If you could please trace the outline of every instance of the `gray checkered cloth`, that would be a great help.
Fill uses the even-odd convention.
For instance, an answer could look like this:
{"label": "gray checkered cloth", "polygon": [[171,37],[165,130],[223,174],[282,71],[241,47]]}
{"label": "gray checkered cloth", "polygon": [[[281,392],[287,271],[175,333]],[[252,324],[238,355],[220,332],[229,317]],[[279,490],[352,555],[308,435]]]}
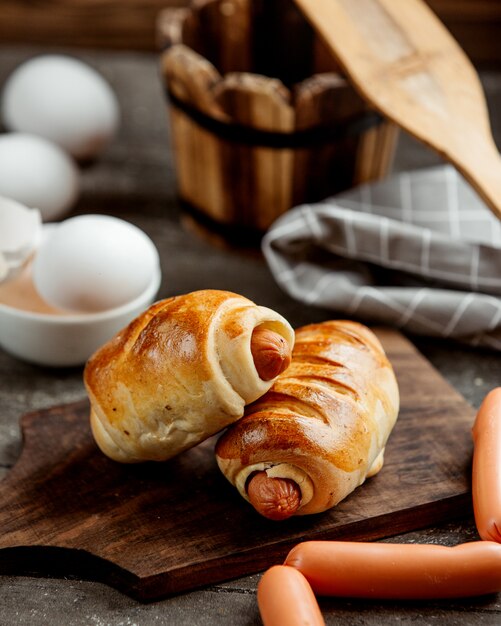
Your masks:
{"label": "gray checkered cloth", "polygon": [[300,301],[331,309],[338,314],[368,322],[390,324],[416,334],[451,338],[474,345],[501,350],[501,224],[452,166],[441,166],[392,176],[384,181],[359,187],[317,204],[299,206],[286,213],[273,224],[263,241],[263,252],[275,279],[286,292]]}

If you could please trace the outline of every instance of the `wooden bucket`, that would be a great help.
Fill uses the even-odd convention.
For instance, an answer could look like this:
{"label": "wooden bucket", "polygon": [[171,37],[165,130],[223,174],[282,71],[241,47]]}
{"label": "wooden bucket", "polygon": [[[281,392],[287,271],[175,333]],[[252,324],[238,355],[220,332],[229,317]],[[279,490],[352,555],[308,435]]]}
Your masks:
{"label": "wooden bucket", "polygon": [[157,33],[162,47],[161,70],[170,105],[169,109],[180,198],[202,222],[232,237],[242,232],[259,236],[285,211],[300,203],[317,201],[355,185],[385,176],[390,166],[396,141],[397,129],[369,108],[342,76],[330,54],[290,0],[194,0],[189,8],[166,9],[159,16]]}

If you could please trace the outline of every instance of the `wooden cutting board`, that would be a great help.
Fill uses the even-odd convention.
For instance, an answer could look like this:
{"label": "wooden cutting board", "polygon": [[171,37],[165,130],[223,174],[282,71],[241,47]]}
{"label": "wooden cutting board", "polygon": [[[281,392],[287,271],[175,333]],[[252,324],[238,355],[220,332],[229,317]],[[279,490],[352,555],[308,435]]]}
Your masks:
{"label": "wooden cutting board", "polygon": [[374,539],[439,523],[470,511],[470,468],[472,448],[470,430],[475,412],[406,339],[396,331],[384,329],[377,331],[395,368],[401,391],[401,414],[389,441],[384,469],[331,511],[318,515],[293,518],[283,522],[272,522],[260,517],[237,493],[219,472],[213,456],[214,438],[164,464],[120,465],[106,458],[95,446],[89,428],[87,401],[28,414],[21,421],[25,444],[20,459],[0,485],[0,574],[23,574],[72,575],[105,582],[143,601],[248,574],[281,562],[291,547],[304,539]]}

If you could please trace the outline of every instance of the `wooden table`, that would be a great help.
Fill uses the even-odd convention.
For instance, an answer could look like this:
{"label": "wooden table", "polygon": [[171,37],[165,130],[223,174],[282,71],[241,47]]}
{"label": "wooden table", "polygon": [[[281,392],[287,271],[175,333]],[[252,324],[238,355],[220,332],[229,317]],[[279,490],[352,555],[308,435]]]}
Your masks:
{"label": "wooden table", "polygon": [[[83,184],[81,200],[73,213],[103,212],[127,219],[144,229],[156,243],[161,255],[163,276],[159,297],[207,287],[237,291],[284,314],[294,326],[328,318],[329,312],[308,307],[291,300],[276,286],[263,260],[259,257],[214,247],[191,230],[183,218],[176,197],[175,177],[163,97],[157,73],[156,57],[151,54],[79,52],[78,56],[98,68],[114,86],[122,107],[121,133],[100,161],[82,171]],[[0,576],[0,625],[13,626],[18,624],[111,625],[150,625],[158,624],[189,625],[248,626],[261,624],[255,594],[259,574],[145,605],[140,604],[104,585],[73,579],[55,579]],[[22,413],[84,398],[81,368],[54,370],[31,366],[0,352],[0,477],[6,475],[18,456],[21,446],[18,420]],[[327,624],[366,625],[409,624],[499,624],[501,617],[501,595],[448,602],[364,602],[356,600],[320,600]],[[467,349],[433,340],[411,338],[422,352],[472,405],[478,406],[488,390],[501,383],[501,359],[498,354]],[[450,545],[477,538],[471,513],[466,510],[464,519],[438,528],[430,528],[391,539],[391,541],[428,542]],[[437,158],[404,136],[398,147],[395,169],[405,169],[437,163]],[[501,74],[491,73],[483,76],[491,110],[495,135],[501,142]],[[0,51],[0,85],[12,69],[24,59],[46,50],[3,47]]]}

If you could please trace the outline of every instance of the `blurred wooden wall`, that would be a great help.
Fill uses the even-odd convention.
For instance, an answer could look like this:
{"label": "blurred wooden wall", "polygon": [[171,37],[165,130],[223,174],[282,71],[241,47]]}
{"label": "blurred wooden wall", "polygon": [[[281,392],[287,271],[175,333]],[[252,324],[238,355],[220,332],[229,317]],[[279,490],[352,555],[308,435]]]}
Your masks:
{"label": "blurred wooden wall", "polygon": [[[0,0],[0,43],[27,43],[47,45],[144,50],[152,50],[155,46],[155,18],[159,10],[167,6],[180,6],[186,4],[188,0]],[[479,67],[501,67],[501,0],[426,0],[450,30],[470,57]]]}

